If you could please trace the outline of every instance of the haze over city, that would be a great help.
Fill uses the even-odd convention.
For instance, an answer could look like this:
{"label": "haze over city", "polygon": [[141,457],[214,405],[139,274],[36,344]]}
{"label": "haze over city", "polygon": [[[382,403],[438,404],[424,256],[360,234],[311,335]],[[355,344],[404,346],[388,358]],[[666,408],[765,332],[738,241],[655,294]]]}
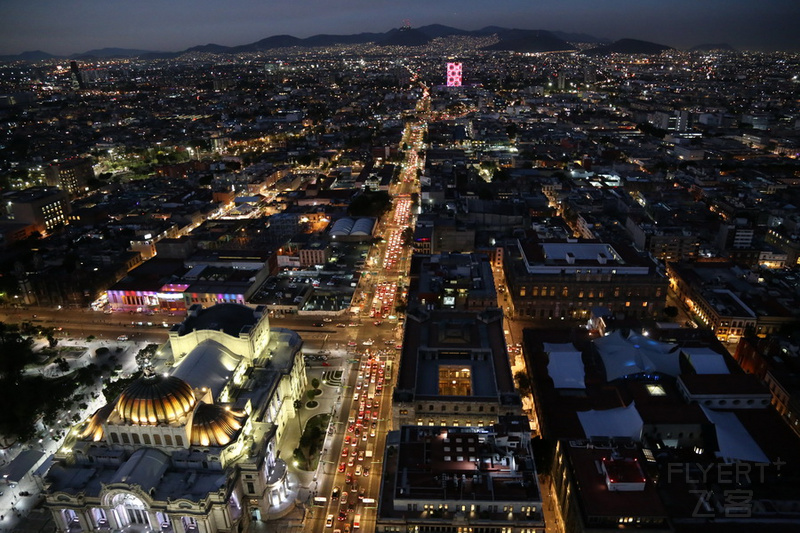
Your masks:
{"label": "haze over city", "polygon": [[229,3],[206,0],[111,2],[100,0],[87,0],[79,2],[4,0],[0,6],[1,33],[0,38],[0,55],[15,54],[31,50],[42,50],[55,55],[69,55],[106,47],[119,47],[158,51],[179,51],[193,46],[211,43],[233,46],[255,41],[272,35],[287,34],[304,37],[322,33],[337,34],[387,31],[409,20],[413,27],[436,23],[471,30],[493,25],[514,28],[586,33],[604,39],[636,38],[684,49],[705,43],[727,43],[740,50],[800,50],[800,39],[795,26],[800,17],[800,4],[791,0],[773,0],[765,2],[742,0],[671,1],[635,0],[565,0],[554,2],[535,0],[504,0],[497,2],[462,0],[392,2],[368,0],[278,2],[251,0]]}

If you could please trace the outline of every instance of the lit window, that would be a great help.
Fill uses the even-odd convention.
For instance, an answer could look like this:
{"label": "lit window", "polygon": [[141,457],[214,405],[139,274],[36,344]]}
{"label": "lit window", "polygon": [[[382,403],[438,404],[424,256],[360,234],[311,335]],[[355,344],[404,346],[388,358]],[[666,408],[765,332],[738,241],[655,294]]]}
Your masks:
{"label": "lit window", "polygon": [[647,390],[651,396],[663,396],[666,394],[664,389],[662,385],[658,384],[647,384],[646,386]]}

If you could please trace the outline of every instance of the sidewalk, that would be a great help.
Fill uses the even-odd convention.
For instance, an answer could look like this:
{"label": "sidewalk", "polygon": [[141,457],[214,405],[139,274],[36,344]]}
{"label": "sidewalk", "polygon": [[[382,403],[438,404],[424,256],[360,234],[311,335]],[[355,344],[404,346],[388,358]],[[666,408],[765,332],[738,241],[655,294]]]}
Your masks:
{"label": "sidewalk", "polygon": [[298,444],[302,431],[309,419],[320,414],[333,414],[330,428],[336,428],[341,416],[342,395],[344,386],[334,386],[323,383],[323,373],[343,370],[342,383],[346,383],[349,373],[349,365],[346,358],[335,358],[330,366],[313,365],[307,368],[308,390],[312,379],[317,378],[321,381],[320,389],[324,392],[315,398],[320,404],[311,410],[304,405],[298,412],[298,417],[289,422],[278,449],[279,457],[287,463],[290,489],[290,494],[279,508],[273,509],[275,515],[262,517],[261,521],[253,522],[248,530],[253,533],[294,532],[304,531],[304,520],[310,517],[309,511],[311,502],[315,495],[329,489],[323,486],[326,480],[324,465],[332,461],[326,451],[331,447],[337,432],[335,429],[326,435],[318,466],[315,471],[307,471],[296,468],[293,462],[294,451]]}

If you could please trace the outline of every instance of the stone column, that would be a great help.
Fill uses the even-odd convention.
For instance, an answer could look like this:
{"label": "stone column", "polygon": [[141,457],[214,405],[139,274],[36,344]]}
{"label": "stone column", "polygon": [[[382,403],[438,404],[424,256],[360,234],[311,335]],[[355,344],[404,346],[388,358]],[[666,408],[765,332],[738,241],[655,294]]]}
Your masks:
{"label": "stone column", "polygon": [[147,525],[152,529],[156,531],[161,531],[161,522],[157,516],[156,511],[149,509],[145,510],[149,522]]}
{"label": "stone column", "polygon": [[91,522],[88,520],[86,515],[87,511],[85,510],[77,510],[76,513],[81,527],[83,531],[88,532],[93,530],[94,528],[89,525]]}
{"label": "stone column", "polygon": [[186,533],[183,524],[181,517],[170,516],[170,519],[174,533]]}
{"label": "stone column", "polygon": [[54,521],[56,525],[57,531],[64,532],[68,529],[64,514],[62,509],[52,509],[51,511]]}
{"label": "stone column", "polygon": [[109,525],[112,531],[115,530],[121,529],[122,526],[117,522],[117,518],[114,507],[104,508]]}

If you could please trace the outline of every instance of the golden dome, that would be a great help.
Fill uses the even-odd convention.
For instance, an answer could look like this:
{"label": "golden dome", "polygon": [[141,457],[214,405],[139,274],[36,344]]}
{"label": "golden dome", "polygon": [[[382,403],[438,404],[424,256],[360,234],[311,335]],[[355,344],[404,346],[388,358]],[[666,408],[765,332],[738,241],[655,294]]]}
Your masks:
{"label": "golden dome", "polygon": [[180,378],[169,376],[152,375],[140,378],[131,384],[120,396],[116,404],[116,412],[126,422],[142,425],[154,425],[173,422],[191,412],[197,401],[191,386]]}
{"label": "golden dome", "polygon": [[84,428],[79,435],[79,438],[84,439],[90,439],[95,442],[102,440],[104,435],[103,425],[114,408],[114,404],[110,403],[98,409],[89,420]]}
{"label": "golden dome", "polygon": [[244,415],[240,415],[214,404],[208,404],[201,402],[198,406],[194,414],[191,431],[191,444],[197,446],[222,446],[231,442],[242,426],[242,419]]}

